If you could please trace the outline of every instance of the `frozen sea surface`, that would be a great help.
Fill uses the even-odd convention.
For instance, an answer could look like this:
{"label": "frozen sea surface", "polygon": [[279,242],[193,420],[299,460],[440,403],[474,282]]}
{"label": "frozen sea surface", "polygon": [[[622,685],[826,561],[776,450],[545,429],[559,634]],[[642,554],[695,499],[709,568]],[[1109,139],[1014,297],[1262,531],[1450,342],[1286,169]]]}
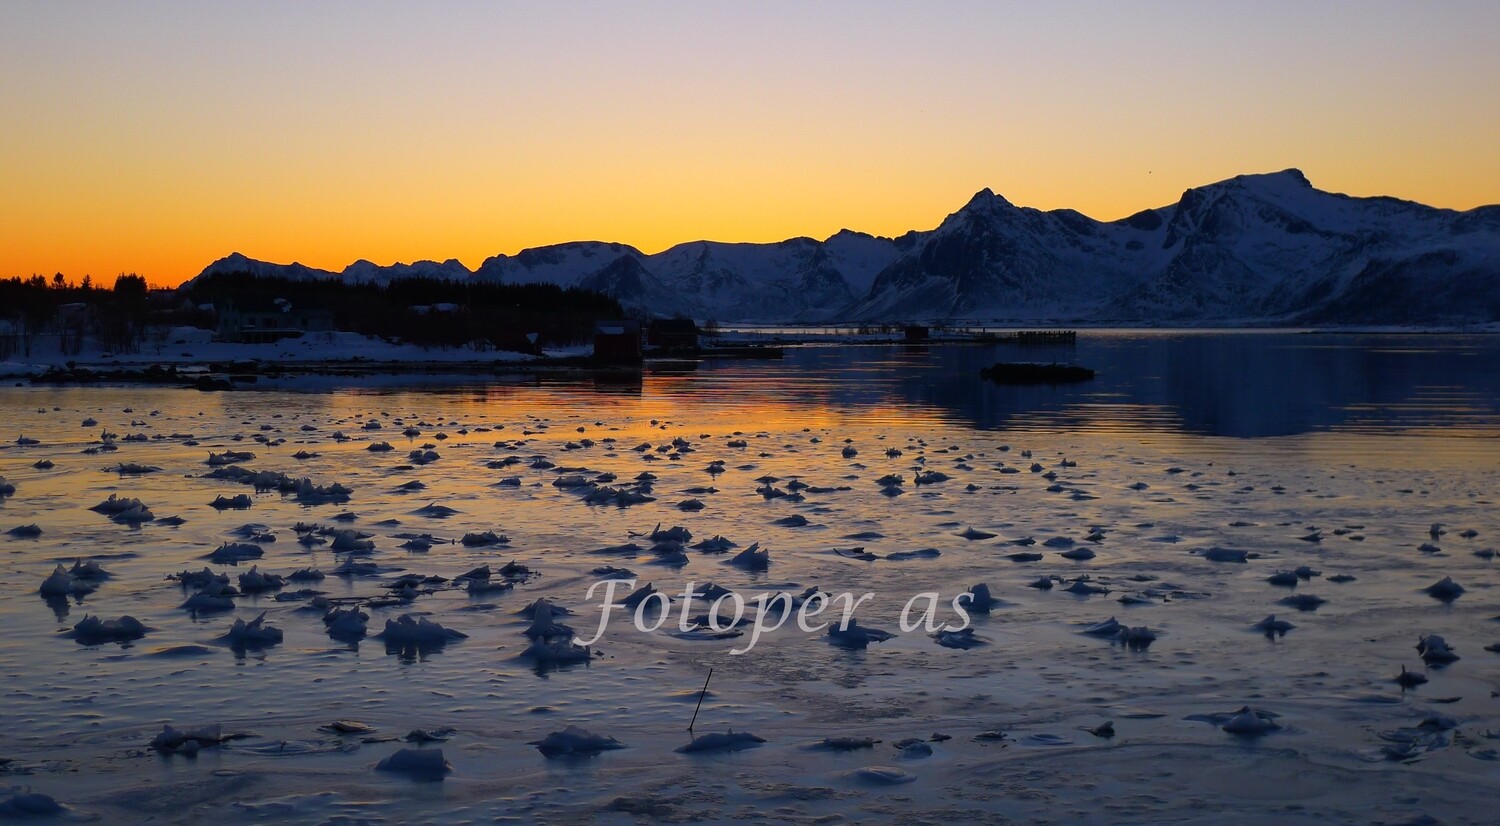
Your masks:
{"label": "frozen sea surface", "polygon": [[[228,395],[133,387],[6,387],[0,472],[16,490],[0,504],[0,531],[35,524],[41,535],[0,535],[0,787],[30,788],[103,822],[681,822],[744,819],[772,822],[1409,822],[1488,823],[1500,769],[1500,624],[1492,548],[1500,548],[1500,343],[1491,337],[1089,333],[1073,351],[967,347],[793,349],[783,362],[662,365],[621,381],[306,378]],[[789,626],[765,634],[746,655],[728,653],[747,640],[676,637],[678,610],[653,634],[616,617],[583,663],[550,666],[527,657],[525,606],[541,596],[573,613],[556,619],[591,637],[600,607],[584,598],[600,566],[626,567],[668,594],[711,582],[745,595],[810,588],[875,595],[857,610],[858,623],[896,636],[855,650]],[[897,626],[904,603],[920,592],[941,594],[939,621],[956,621],[948,600],[983,581],[998,605],[971,625],[984,646],[954,649]],[[235,583],[253,565],[268,575],[318,567],[328,578],[232,598],[232,610],[193,612],[180,607],[194,592],[165,576],[206,566]],[[1095,383],[1064,388],[996,388],[978,382],[980,365],[1015,359],[1074,358],[1101,371]],[[234,466],[349,488],[348,502],[309,499],[213,476],[208,457],[228,450],[255,454]],[[297,522],[367,533],[376,574],[332,575],[349,555],[298,541]],[[452,770],[438,776],[374,770],[416,731],[429,732]],[[768,742],[738,751],[678,753],[708,669],[715,670],[693,734],[748,730]],[[624,744],[593,757],[546,759],[530,744],[573,724]],[[56,565],[94,559],[112,575],[86,594],[45,600],[37,591]],[[332,639],[300,588],[369,613],[369,637]],[[445,644],[389,644],[373,635],[406,613],[466,634]],[[147,747],[166,723],[180,730],[217,723],[230,740],[184,755]],[[110,621],[129,614],[149,628],[142,639],[113,643],[69,634],[87,613]],[[532,570],[509,589],[470,589],[454,577],[516,561]],[[631,490],[648,471],[651,501],[625,507],[584,503],[602,484]],[[263,647],[232,646],[220,638],[262,614],[284,637]],[[124,524],[91,509],[110,496],[139,498],[156,519]],[[692,531],[680,563],[642,536],[659,524]],[[1155,635],[1146,645],[1079,632],[1109,618]],[[260,546],[264,555],[234,566],[206,559],[226,541]],[[1461,659],[1425,666],[1415,646],[1436,633]],[[725,563],[754,541],[771,552],[765,571]],[[432,576],[402,602],[388,586],[404,573]],[[1449,603],[1422,590],[1447,576],[1466,590]],[[1296,626],[1281,637],[1250,629],[1271,614]],[[690,547],[717,534],[740,546],[724,555]],[[1260,737],[1228,733],[1234,719],[1274,725]],[[816,748],[825,738],[873,738],[870,748]],[[1407,691],[1392,681],[1404,666],[1429,680]],[[509,543],[467,546],[456,540],[490,530]],[[215,509],[211,501],[249,494],[249,509]],[[1326,601],[1309,611],[1282,602],[1310,594]],[[1293,586],[1266,579],[1305,566]],[[121,463],[160,468],[122,476]],[[1113,738],[1089,733],[1112,720]],[[948,480],[916,485],[931,470]]]}

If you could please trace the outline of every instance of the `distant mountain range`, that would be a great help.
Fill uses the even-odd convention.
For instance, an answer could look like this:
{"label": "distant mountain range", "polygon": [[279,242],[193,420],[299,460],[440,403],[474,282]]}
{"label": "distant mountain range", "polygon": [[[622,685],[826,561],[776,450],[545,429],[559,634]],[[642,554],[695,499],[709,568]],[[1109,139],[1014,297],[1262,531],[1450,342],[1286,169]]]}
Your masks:
{"label": "distant mountain range", "polygon": [[652,255],[619,243],[571,242],[494,256],[472,272],[456,260],[380,266],[361,260],[336,273],[294,264],[269,264],[235,253],[208,266],[199,277],[225,272],[383,282],[412,276],[548,283],[597,289],[642,312],[728,321],[873,321],[954,319],[1028,322],[1159,323],[1440,324],[1500,321],[1500,205],[1458,212],[1387,197],[1360,198],[1318,190],[1296,169],[1271,174],[1245,175],[1186,191],[1176,204],[1104,223],[1070,210],[1043,211],[1014,205],[985,188],[932,231],[913,231],[893,240],[845,230],[821,242],[807,237],[766,244],[696,241]]}

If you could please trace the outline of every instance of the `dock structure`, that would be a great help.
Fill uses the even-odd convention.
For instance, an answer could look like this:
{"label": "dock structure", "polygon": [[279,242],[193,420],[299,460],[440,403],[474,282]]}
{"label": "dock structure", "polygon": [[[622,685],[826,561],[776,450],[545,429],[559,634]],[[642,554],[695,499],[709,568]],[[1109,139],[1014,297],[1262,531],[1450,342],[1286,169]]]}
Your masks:
{"label": "dock structure", "polygon": [[973,339],[987,343],[999,343],[1029,345],[1075,345],[1077,337],[1076,330],[1037,330],[1002,333],[985,330],[969,332]]}
{"label": "dock structure", "polygon": [[1061,344],[1071,345],[1076,343],[1077,332],[1072,330],[1046,330],[1042,331],[1020,331],[1015,334],[1015,341],[1019,344],[1044,344],[1048,345]]}

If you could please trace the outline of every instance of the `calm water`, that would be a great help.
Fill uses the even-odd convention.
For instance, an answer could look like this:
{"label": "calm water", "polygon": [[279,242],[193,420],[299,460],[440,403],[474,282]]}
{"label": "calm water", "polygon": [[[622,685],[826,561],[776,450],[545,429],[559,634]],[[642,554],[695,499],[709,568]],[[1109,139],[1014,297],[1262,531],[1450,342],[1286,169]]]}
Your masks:
{"label": "calm water", "polygon": [[[783,361],[654,366],[637,379],[305,378],[247,393],[209,394],[158,388],[4,388],[1,472],[18,490],[0,506],[0,530],[35,522],[41,537],[0,539],[0,693],[2,782],[33,787],[105,821],[379,820],[617,822],[699,819],[948,821],[1046,817],[1074,822],[1394,820],[1430,813],[1449,822],[1490,822],[1482,802],[1500,778],[1497,701],[1495,563],[1482,555],[1500,531],[1493,498],[1500,471],[1500,341],[1493,337],[1086,333],[1075,348],[814,346],[790,349]],[[853,652],[792,628],[769,634],[746,656],[727,654],[741,640],[695,641],[612,623],[590,664],[546,670],[523,658],[521,606],[542,595],[576,612],[570,623],[590,636],[599,608],[584,598],[598,565],[624,566],[668,592],[711,581],[745,594],[816,587],[876,594],[857,612],[862,624],[895,631],[904,602],[921,591],[951,596],[983,581],[1005,605],[975,624],[985,647],[949,650],[918,631]],[[439,583],[407,605],[370,608],[372,634],[389,618],[417,612],[469,637],[409,658],[375,640],[334,642],[305,602],[244,595],[229,612],[197,616],[179,607],[191,593],[163,576],[187,568],[245,572],[203,558],[248,522],[270,533],[260,570],[333,569],[343,557],[296,541],[295,522],[352,527],[372,535],[379,572],[310,584],[333,599],[377,598],[400,572],[453,577],[478,565],[523,560],[539,574],[511,592],[476,596]],[[214,510],[208,502],[253,489],[207,475],[209,451],[252,450],[247,466],[351,487],[349,503],[306,506],[272,492],[256,495],[249,510]],[[749,573],[691,548],[681,566],[643,552],[599,554],[660,522],[771,549],[770,570]],[[997,359],[1056,359],[1097,368],[1096,381],[1058,389],[983,385],[976,372]],[[437,784],[372,771],[417,728],[454,730],[442,749],[454,772]],[[534,456],[583,476],[654,474],[653,502],[622,508],[586,505]],[[695,732],[748,729],[770,741],[756,750],[696,757],[676,753],[708,668],[716,669]],[[547,761],[526,743],[572,723],[621,739],[629,748],[584,761]],[[56,561],[94,557],[115,576],[81,599],[47,603],[35,591]],[[161,726],[215,723],[250,736],[186,759],[144,748]],[[63,635],[86,614],[138,617],[153,630],[132,644],[84,645]],[[1247,741],[1191,717],[1249,705],[1278,713],[1279,732]],[[234,620],[261,614],[286,634],[281,645],[245,653],[216,642]],[[127,527],[89,509],[112,493],[140,498],[157,516],[180,515],[185,524]],[[1143,651],[1077,633],[1082,625],[1114,616],[1159,637]],[[1432,713],[1452,718],[1403,763],[1381,750]],[[1440,633],[1463,659],[1425,670],[1413,647],[1425,633]],[[800,502],[758,494],[763,475],[815,485]],[[885,741],[851,754],[806,749],[822,737],[855,735]],[[892,741],[948,733],[926,760],[901,758]],[[912,780],[888,787],[850,772],[876,764],[900,768]],[[474,549],[446,541],[483,529],[507,534],[508,546]],[[1267,584],[1269,574],[1305,564],[1320,572],[1291,589]],[[1247,628],[1272,612],[1298,627],[1274,640]],[[1447,575],[1468,591],[1448,604],[1420,590]],[[1432,681],[1406,694],[1389,680],[1404,664]],[[374,734],[338,735],[318,728],[340,718],[372,725]],[[1208,562],[1201,553],[1219,546],[1252,554],[1245,564]],[[1061,590],[1082,575],[1110,592],[1086,597]],[[1279,604],[1294,593],[1328,600],[1313,612]],[[126,461],[162,468],[131,478],[105,470]],[[905,495],[884,496],[875,479],[902,474]],[[423,554],[399,548],[411,533],[440,542]],[[1107,741],[1078,730],[1108,719],[1119,733]],[[407,452],[428,443],[441,458],[412,466]],[[941,470],[950,481],[915,487],[918,470]],[[120,434],[113,452],[96,452],[102,428]],[[861,561],[831,552],[858,546],[881,558]],[[420,510],[434,501],[458,511],[444,519]],[[1067,540],[1097,556],[1066,560]],[[1026,586],[1055,574],[1051,592]],[[1000,728],[1008,741],[974,739]]]}

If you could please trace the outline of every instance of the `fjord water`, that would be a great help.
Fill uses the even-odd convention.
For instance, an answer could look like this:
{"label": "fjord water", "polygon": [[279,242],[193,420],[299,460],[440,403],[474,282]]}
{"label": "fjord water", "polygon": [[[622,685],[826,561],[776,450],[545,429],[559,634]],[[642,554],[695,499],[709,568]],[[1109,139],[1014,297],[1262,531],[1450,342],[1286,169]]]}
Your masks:
{"label": "fjord water", "polygon": [[[104,821],[159,820],[611,821],[749,818],[785,822],[831,816],[900,822],[1050,818],[1075,822],[1410,820],[1426,813],[1448,822],[1488,822],[1483,800],[1500,776],[1500,713],[1494,561],[1475,553],[1500,545],[1500,340],[1487,335],[1084,332],[1075,348],[951,345],[789,347],[783,360],[657,364],[640,373],[580,377],[301,377],[225,395],[142,387],[17,387],[0,390],[6,420],[0,471],[18,490],[0,505],[1,528],[37,523],[41,537],[0,539],[0,753],[6,785],[27,785]],[[875,594],[857,613],[861,624],[896,631],[903,605],[918,592],[938,592],[944,622],[951,597],[983,581],[1003,604],[973,627],[990,644],[965,651],[941,647],[920,630],[852,652],[789,626],[765,635],[747,655],[727,653],[746,639],[691,640],[645,632],[616,616],[590,664],[541,670],[523,659],[521,607],[541,595],[575,611],[568,624],[591,636],[600,610],[584,598],[598,565],[623,565],[668,593],[711,581],[745,594],[807,588]],[[403,607],[370,609],[372,633],[401,613],[420,613],[469,637],[420,657],[404,658],[374,639],[341,645],[300,602],[241,596],[234,612],[196,617],[178,607],[190,593],[163,576],[207,564],[203,558],[247,522],[276,534],[258,565],[263,572],[338,565],[327,546],[304,548],[290,528],[348,510],[374,539],[381,575],[327,579],[312,586],[333,597],[378,596],[397,572],[455,576],[476,566],[520,559],[540,574],[507,593],[477,597],[443,586]],[[349,504],[306,507],[274,493],[256,495],[251,509],[215,511],[208,502],[250,489],[205,475],[208,452],[253,450],[250,466],[353,488]],[[694,550],[682,567],[657,564],[652,554],[598,554],[662,523],[771,549],[769,571],[747,573]],[[455,770],[440,784],[372,772],[400,743],[319,730],[339,718],[373,725],[376,739],[451,727],[443,752]],[[591,506],[554,484],[559,469],[528,466],[537,455],[576,473],[655,474],[654,502],[623,508]],[[980,382],[978,369],[997,360],[1056,360],[1095,367],[1095,381],[1063,387],[997,387]],[[58,608],[35,593],[55,563],[93,557],[115,575],[94,593]],[[708,668],[716,669],[694,732],[749,730],[770,741],[756,750],[701,756],[677,754]],[[629,747],[588,760],[547,761],[526,743],[572,724],[616,737]],[[185,759],[144,748],[161,725],[216,723],[249,736]],[[153,630],[137,643],[87,646],[61,635],[86,614],[137,617]],[[281,645],[245,654],[214,642],[235,619],[261,614],[286,633]],[[1191,717],[1248,705],[1275,713],[1279,731],[1248,740]],[[88,509],[112,493],[141,498],[157,516],[180,515],[186,523],[125,528]],[[488,529],[509,536],[508,546],[404,552],[398,533],[428,533],[445,540]],[[1140,651],[1077,632],[1108,616],[1158,634]],[[1383,749],[1434,714],[1454,722],[1404,760]],[[1425,670],[1413,646],[1428,633],[1442,634],[1462,659]],[[1049,574],[1108,587],[1093,597],[1026,586]],[[816,486],[801,502],[756,492],[766,475]],[[832,752],[805,748],[835,735],[879,738],[872,751]],[[928,759],[904,759],[892,742],[947,733]],[[1305,564],[1319,572],[1293,588],[1270,586],[1265,577]],[[1420,590],[1447,575],[1468,591],[1448,604]],[[855,769],[896,765],[912,779],[889,787]],[[1297,628],[1271,639],[1248,628],[1272,612]],[[1408,693],[1390,681],[1403,665],[1431,679]],[[157,466],[161,472],[127,478],[104,470],[125,461]],[[1278,604],[1296,592],[1328,600],[1311,612]],[[1205,560],[1213,547],[1247,551],[1245,564]],[[406,452],[427,443],[442,457],[411,467]],[[900,473],[905,494],[885,496],[875,479]],[[117,451],[90,453],[105,428],[119,434]],[[431,501],[459,511],[444,520],[415,513]],[[1059,536],[1098,555],[1070,562]],[[1080,731],[1108,719],[1118,734],[1108,740]],[[916,487],[918,470],[941,470],[950,480]],[[881,558],[870,561],[832,554],[858,545]],[[501,470],[486,465],[511,454],[525,461]],[[806,527],[772,524],[799,514]]]}

